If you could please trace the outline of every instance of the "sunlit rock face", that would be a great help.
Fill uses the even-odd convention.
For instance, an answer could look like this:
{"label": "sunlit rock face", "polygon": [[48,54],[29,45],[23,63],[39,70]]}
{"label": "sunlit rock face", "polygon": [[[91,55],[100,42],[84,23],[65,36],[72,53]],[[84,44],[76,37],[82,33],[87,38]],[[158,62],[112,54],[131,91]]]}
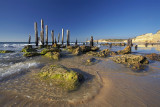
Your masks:
{"label": "sunlit rock face", "polygon": [[137,38],[132,39],[132,42],[138,42],[147,43],[145,42],[150,43],[155,43],[160,42],[160,32],[159,30],[156,34],[150,33],[145,34],[135,37]]}

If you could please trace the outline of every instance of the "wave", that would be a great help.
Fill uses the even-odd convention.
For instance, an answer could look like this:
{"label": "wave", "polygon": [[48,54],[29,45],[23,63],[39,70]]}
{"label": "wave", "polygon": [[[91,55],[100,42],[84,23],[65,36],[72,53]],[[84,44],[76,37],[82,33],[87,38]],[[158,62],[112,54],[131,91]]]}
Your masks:
{"label": "wave", "polygon": [[16,64],[9,66],[11,67],[4,68],[0,68],[0,80],[2,80],[4,78],[9,76],[13,74],[19,73],[23,71],[25,71],[25,69],[28,69],[32,67],[37,67],[41,64],[39,63],[34,61],[32,62],[25,62],[21,63],[23,62],[17,63]]}

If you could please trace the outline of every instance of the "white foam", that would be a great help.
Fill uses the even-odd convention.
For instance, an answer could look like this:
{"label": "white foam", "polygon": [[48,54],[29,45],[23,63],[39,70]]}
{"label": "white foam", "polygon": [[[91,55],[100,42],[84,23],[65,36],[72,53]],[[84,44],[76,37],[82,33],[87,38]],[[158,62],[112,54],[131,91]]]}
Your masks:
{"label": "white foam", "polygon": [[19,63],[17,63],[13,65],[6,69],[2,68],[0,70],[0,80],[3,79],[3,78],[11,75],[17,73],[24,71],[24,70],[29,68],[32,67],[39,67],[37,66],[41,63],[33,62],[22,62],[24,63],[21,62]]}

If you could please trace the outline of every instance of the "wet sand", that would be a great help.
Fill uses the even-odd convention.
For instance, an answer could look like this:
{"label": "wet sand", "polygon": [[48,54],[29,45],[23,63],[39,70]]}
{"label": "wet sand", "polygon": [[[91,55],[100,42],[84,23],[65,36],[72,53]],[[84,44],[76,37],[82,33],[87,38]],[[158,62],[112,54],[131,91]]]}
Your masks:
{"label": "wet sand", "polygon": [[[95,58],[99,61],[96,64],[88,66],[84,64],[84,61],[92,56],[83,55],[81,56],[75,56],[77,57],[71,55],[63,58],[59,61],[46,60],[46,58],[35,58],[34,60],[44,63],[38,68],[31,68],[29,72],[25,73],[25,74],[14,78],[10,80],[4,81],[0,83],[0,105],[3,106],[50,106],[73,107],[120,107],[160,107],[160,76],[158,76],[160,73],[160,68],[158,67],[160,63],[156,62],[151,63],[146,70],[140,73],[133,72],[130,68],[126,68],[123,64],[117,64],[113,62],[108,58]],[[78,72],[84,73],[87,76],[85,77],[87,81],[81,86],[79,90],[73,92],[67,93],[60,89],[57,91],[58,89],[53,90],[53,86],[46,86],[36,79],[34,75],[38,72],[43,65],[48,64],[54,64],[59,63]]]}

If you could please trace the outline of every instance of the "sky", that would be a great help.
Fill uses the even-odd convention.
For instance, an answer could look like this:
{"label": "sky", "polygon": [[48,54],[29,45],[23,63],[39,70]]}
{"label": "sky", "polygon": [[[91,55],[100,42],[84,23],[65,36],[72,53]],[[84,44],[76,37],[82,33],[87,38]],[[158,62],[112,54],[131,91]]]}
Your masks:
{"label": "sky", "polygon": [[66,30],[69,29],[70,31],[71,41],[75,41],[77,37],[79,42],[89,40],[91,35],[96,39],[124,39],[131,38],[147,33],[156,33],[160,28],[160,0],[0,0],[0,42],[28,42],[29,33],[31,36],[31,41],[35,41],[34,26],[34,22],[38,22],[38,36],[40,36],[40,22],[42,18],[44,21],[44,25],[48,25],[49,33],[49,41],[51,41],[51,30],[54,30],[56,38],[59,32],[60,34],[63,27],[65,32],[65,38],[66,36]]}

